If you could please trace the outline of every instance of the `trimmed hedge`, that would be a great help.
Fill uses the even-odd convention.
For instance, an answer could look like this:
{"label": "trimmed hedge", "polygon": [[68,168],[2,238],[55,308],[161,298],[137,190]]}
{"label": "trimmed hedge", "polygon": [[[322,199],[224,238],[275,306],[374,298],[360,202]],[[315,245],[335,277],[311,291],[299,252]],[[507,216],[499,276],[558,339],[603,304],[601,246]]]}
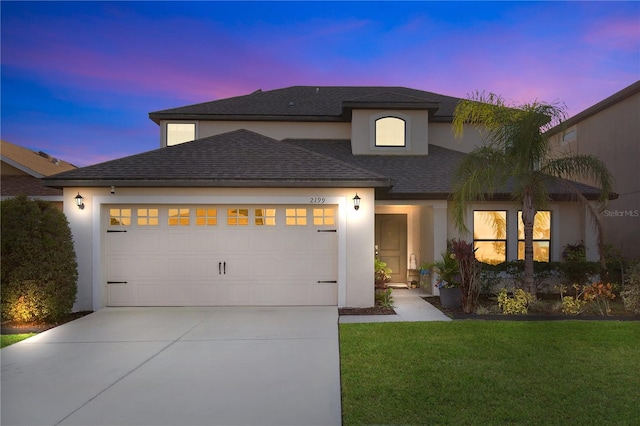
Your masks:
{"label": "trimmed hedge", "polygon": [[25,195],[1,202],[1,301],[2,320],[9,320],[19,322],[46,321],[57,321],[71,312],[76,297],[77,287],[77,262],[71,232],[65,215],[48,202],[40,200],[30,200]]}

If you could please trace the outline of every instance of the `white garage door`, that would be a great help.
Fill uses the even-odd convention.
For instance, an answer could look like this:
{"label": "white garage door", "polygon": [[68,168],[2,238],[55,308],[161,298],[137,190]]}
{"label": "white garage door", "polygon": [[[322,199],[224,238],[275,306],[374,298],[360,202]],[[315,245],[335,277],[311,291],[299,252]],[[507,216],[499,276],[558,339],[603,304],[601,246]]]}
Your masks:
{"label": "white garage door", "polygon": [[240,206],[218,205],[124,206],[106,206],[104,213],[104,231],[106,238],[105,257],[108,306],[205,306],[238,305],[242,306],[265,305],[337,305],[337,206]]}

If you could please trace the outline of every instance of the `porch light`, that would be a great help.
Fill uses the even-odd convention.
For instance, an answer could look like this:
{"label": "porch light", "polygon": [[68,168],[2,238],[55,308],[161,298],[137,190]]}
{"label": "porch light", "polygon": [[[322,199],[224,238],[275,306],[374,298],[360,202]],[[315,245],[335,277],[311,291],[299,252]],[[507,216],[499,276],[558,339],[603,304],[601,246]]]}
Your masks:
{"label": "porch light", "polygon": [[85,208],[84,201],[83,203],[84,199],[78,192],[78,194],[75,198],[75,202],[79,209],[81,209],[81,210]]}
{"label": "porch light", "polygon": [[360,201],[361,199],[356,193],[355,197],[353,199],[354,204],[354,208],[356,211],[359,210],[360,205]]}

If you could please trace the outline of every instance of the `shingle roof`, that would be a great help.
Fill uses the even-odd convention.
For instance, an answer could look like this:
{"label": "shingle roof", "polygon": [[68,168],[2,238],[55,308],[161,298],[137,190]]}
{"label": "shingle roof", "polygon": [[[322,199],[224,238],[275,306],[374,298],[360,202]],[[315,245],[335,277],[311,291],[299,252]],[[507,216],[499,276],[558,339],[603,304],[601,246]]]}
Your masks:
{"label": "shingle roof", "polygon": [[464,157],[464,153],[433,145],[429,145],[429,155],[425,156],[371,155],[354,156],[351,151],[351,144],[349,140],[308,140],[290,139],[284,141],[290,144],[327,155],[365,169],[375,171],[388,177],[392,180],[393,186],[386,196],[391,197],[403,194],[410,194],[415,198],[446,198],[451,191],[451,184],[454,172],[458,164]]}
{"label": "shingle roof", "polygon": [[435,111],[430,118],[435,121],[450,121],[456,105],[461,99],[435,93],[403,87],[366,86],[294,86],[270,91],[257,91],[251,94],[192,105],[153,112],[148,116],[156,122],[165,119],[205,119],[210,120],[221,119],[252,120],[321,121],[348,121],[351,107],[374,107],[378,105],[397,108],[427,108]]}
{"label": "shingle roof", "polygon": [[10,196],[25,195],[37,197],[40,196],[62,196],[63,192],[60,190],[44,186],[43,181],[39,178],[28,175],[9,175],[7,176],[2,176],[0,188],[1,188],[1,196]]}
{"label": "shingle roof", "polygon": [[[356,156],[352,155],[350,141],[346,140],[333,140],[335,141],[289,139],[284,142],[335,158],[361,168],[377,172],[390,178],[393,186],[387,191],[379,189],[376,195],[376,199],[446,199],[451,192],[454,173],[459,163],[466,154],[434,145],[429,145],[429,156],[389,156],[367,155]],[[561,180],[550,177],[547,183],[547,189],[554,200],[565,200],[571,198],[571,193]],[[589,199],[596,199],[600,192],[596,187],[573,182],[571,184]],[[510,184],[501,191],[497,190],[492,199],[510,199]]]}
{"label": "shingle roof", "polygon": [[252,187],[261,186],[281,187],[310,186],[340,186],[355,185],[367,187],[388,186],[388,179],[382,175],[327,156],[287,144],[247,130],[238,130],[103,163],[63,173],[44,179],[47,185],[58,187],[78,185],[89,186],[207,186],[211,187],[220,186]]}
{"label": "shingle roof", "polygon": [[0,152],[2,161],[12,166],[17,168],[25,173],[35,177],[46,176],[77,168],[74,165],[52,157],[42,151],[36,152],[18,145],[2,140],[0,143]]}

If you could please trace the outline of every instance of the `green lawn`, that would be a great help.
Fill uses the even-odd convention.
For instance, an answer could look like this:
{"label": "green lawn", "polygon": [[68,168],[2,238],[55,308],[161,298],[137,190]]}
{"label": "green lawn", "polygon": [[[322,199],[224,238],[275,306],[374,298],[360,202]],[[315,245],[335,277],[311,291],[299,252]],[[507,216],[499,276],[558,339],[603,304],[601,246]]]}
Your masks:
{"label": "green lawn", "polygon": [[36,334],[37,333],[28,333],[26,334],[16,334],[2,335],[0,336],[1,340],[1,344],[0,347],[3,348],[6,346],[13,344],[30,337]]}
{"label": "green lawn", "polygon": [[640,416],[640,322],[570,321],[518,322],[498,321],[455,321],[444,323],[406,323],[340,324],[343,425],[375,424],[528,425],[614,425],[638,424]]}

